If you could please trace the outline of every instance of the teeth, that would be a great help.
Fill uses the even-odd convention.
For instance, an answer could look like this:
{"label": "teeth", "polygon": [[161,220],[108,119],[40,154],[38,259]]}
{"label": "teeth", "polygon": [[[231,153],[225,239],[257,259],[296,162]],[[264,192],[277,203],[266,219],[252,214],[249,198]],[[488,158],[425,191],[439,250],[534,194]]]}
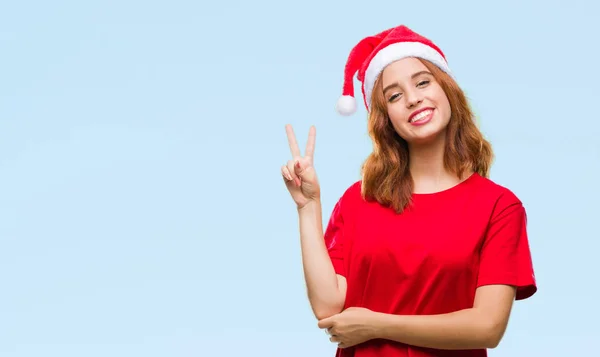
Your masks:
{"label": "teeth", "polygon": [[431,114],[432,110],[427,110],[420,113],[414,117],[409,121],[412,123],[418,121],[425,118],[426,117],[430,114]]}

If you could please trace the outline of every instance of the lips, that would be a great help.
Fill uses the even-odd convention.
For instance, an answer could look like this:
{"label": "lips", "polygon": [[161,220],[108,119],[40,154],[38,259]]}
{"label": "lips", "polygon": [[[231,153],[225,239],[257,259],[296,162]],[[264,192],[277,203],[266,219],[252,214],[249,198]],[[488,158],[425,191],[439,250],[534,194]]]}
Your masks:
{"label": "lips", "polygon": [[434,109],[432,108],[423,108],[417,111],[416,111],[410,116],[408,121],[409,123],[413,123],[423,119],[427,117],[432,113]]}

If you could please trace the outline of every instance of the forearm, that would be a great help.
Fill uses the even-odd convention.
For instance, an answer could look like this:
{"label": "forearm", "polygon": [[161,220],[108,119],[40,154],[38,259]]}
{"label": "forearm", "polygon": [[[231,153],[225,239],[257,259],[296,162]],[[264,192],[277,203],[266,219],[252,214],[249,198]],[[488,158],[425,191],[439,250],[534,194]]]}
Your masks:
{"label": "forearm", "polygon": [[299,216],[299,223],[303,268],[307,289],[308,297],[315,316],[319,319],[327,317],[340,312],[343,308],[345,296],[340,290],[336,274],[326,248],[323,237],[323,232],[321,206],[320,201],[313,201],[298,210]]}
{"label": "forearm", "polygon": [[490,319],[483,315],[481,311],[473,308],[446,314],[434,315],[403,315],[377,314],[374,321],[376,338],[392,340],[410,345],[436,349],[453,350],[493,348],[497,346],[502,336],[503,331],[502,327],[494,326]]}

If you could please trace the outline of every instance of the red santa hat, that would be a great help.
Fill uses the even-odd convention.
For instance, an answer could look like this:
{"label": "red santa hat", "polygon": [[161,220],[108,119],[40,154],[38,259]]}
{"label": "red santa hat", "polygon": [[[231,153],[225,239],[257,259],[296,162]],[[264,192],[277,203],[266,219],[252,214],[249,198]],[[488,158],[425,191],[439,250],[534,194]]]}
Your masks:
{"label": "red santa hat", "polygon": [[352,49],[348,57],[344,72],[344,79],[342,96],[337,101],[336,110],[343,115],[352,115],[356,110],[356,101],[354,97],[354,85],[353,81],[354,75],[358,72],[357,79],[362,82],[362,91],[364,103],[368,111],[370,105],[374,82],[388,64],[407,57],[415,57],[430,61],[446,73],[451,74],[444,53],[430,40],[414,32],[406,26],[401,25],[387,30],[375,35],[364,38]]}

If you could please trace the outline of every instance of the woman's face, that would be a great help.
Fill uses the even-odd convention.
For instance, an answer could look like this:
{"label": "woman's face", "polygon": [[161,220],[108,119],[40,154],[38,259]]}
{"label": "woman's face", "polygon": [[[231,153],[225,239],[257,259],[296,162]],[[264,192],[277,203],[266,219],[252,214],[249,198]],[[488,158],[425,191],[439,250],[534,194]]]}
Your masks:
{"label": "woman's face", "polygon": [[387,106],[388,114],[392,124],[398,134],[410,144],[417,144],[430,142],[444,133],[451,116],[450,104],[444,91],[434,77],[420,60],[413,58],[406,58],[392,63],[386,67],[382,73],[382,81],[383,93]]}

